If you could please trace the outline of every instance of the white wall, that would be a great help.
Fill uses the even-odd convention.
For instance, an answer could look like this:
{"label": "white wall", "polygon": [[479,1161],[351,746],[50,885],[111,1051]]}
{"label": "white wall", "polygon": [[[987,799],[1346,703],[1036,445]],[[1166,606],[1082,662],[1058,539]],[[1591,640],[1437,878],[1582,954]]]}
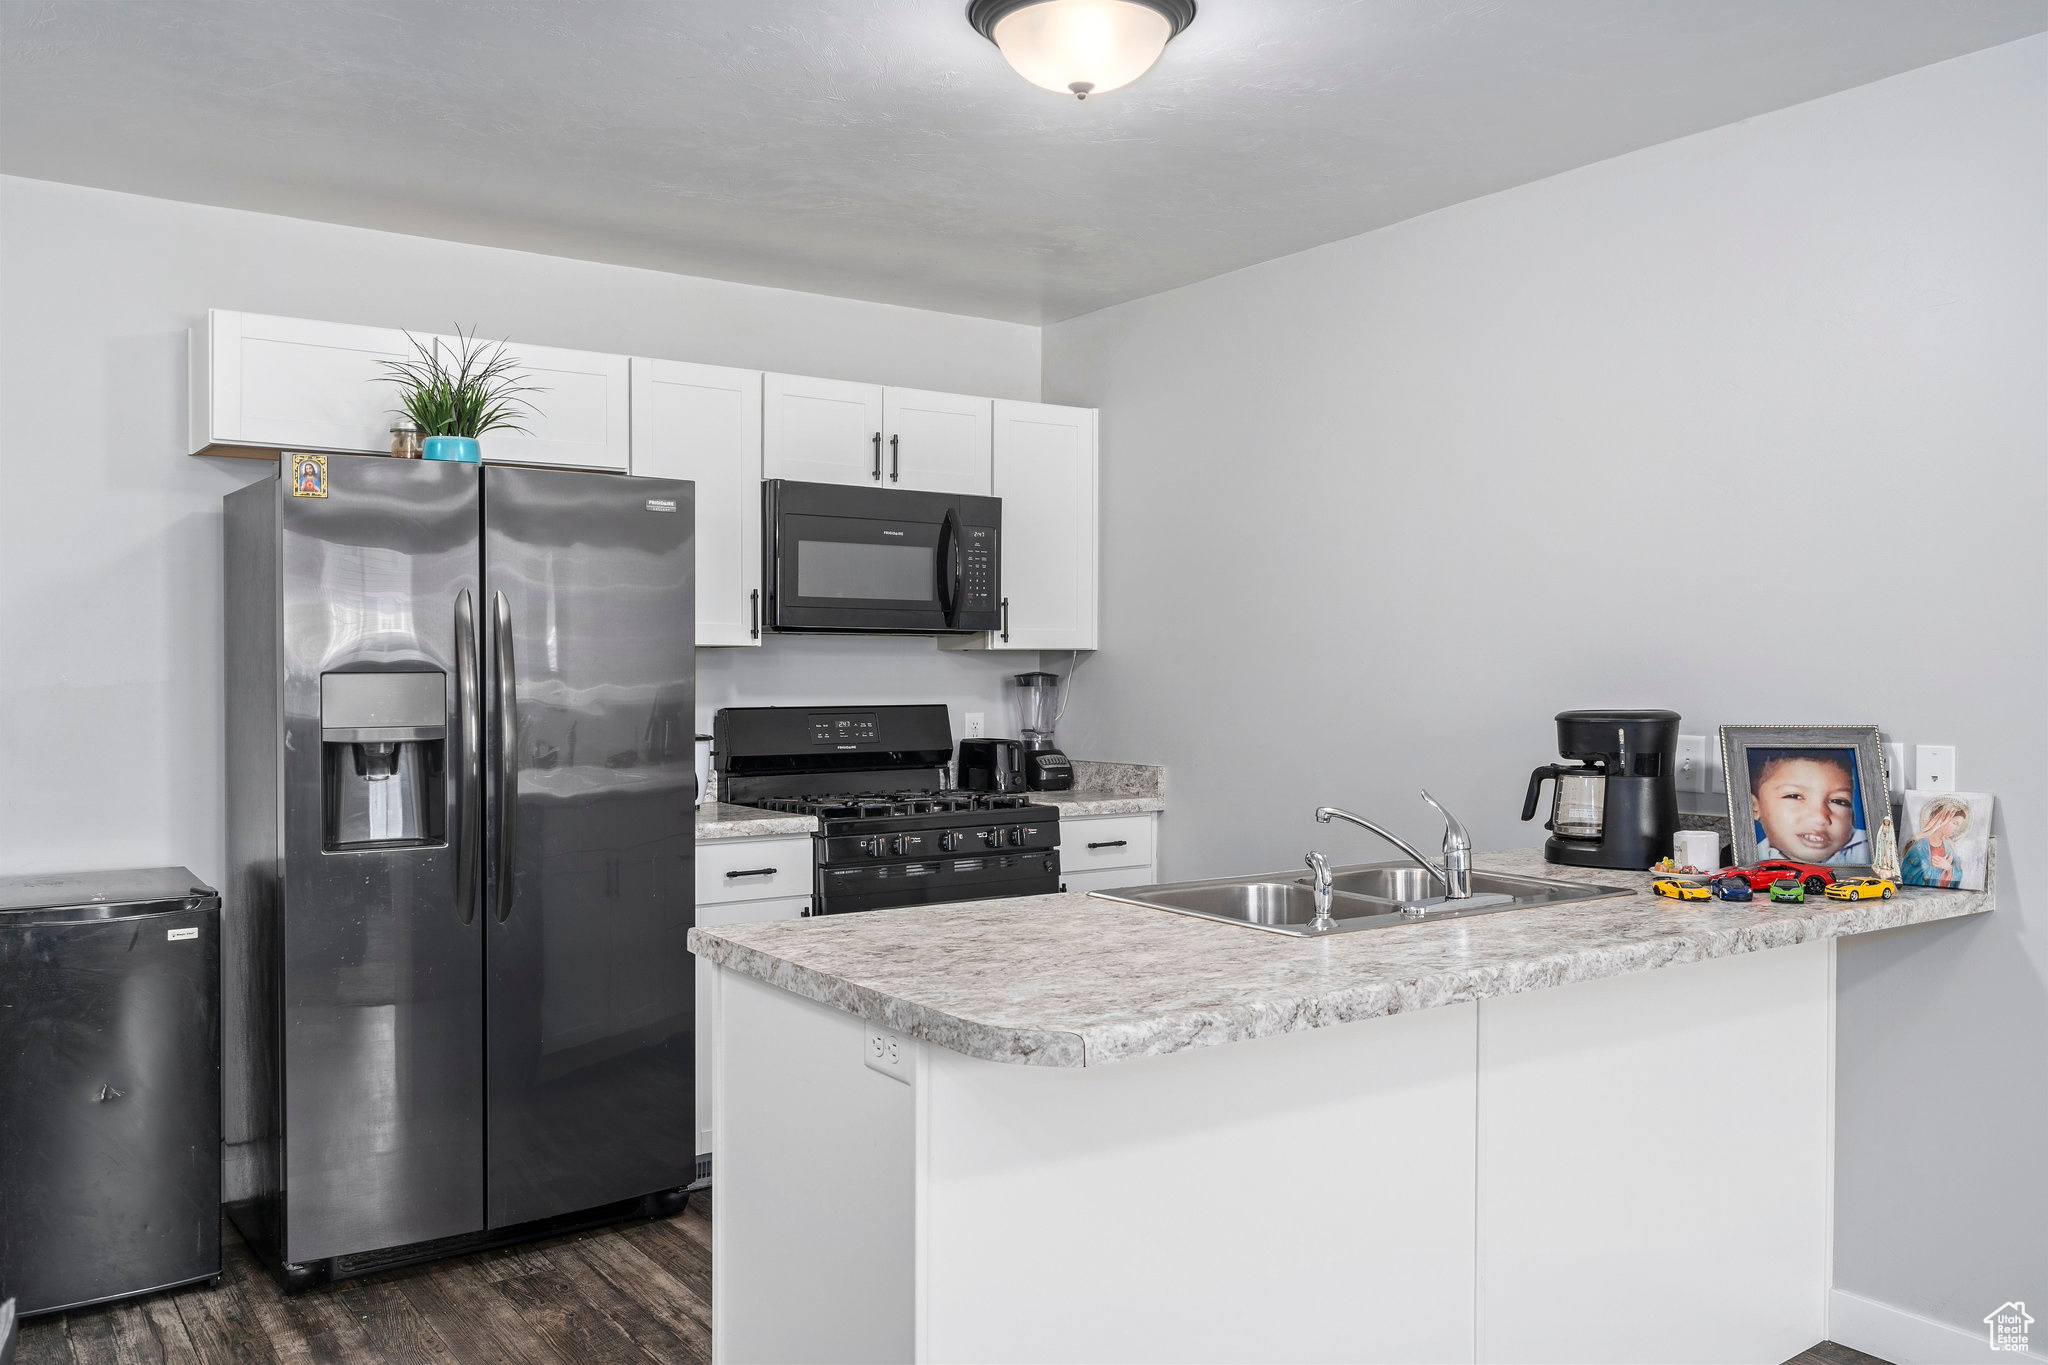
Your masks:
{"label": "white wall", "polygon": [[[1032,327],[198,206],[14,178],[0,178],[0,872],[176,863],[217,882],[222,874],[220,496],[266,473],[260,464],[185,455],[185,331],[213,307],[441,331],[459,324],[540,343],[1026,399],[1038,396],[1039,337]],[[939,653],[929,640],[773,640],[762,651],[699,651],[700,688],[708,706],[823,700],[938,701],[1004,715],[1006,678],[1027,662]]]}
{"label": "white wall", "polygon": [[1162,855],[1171,878],[1294,865],[1311,845],[1347,860],[1389,855],[1358,831],[1312,824],[1316,803],[1352,805],[1433,846],[1440,828],[1415,796],[1426,784],[1490,847],[1534,843],[1540,831],[1517,820],[1528,770],[1553,756],[1551,714],[1571,706],[1671,706],[1697,734],[1731,722],[1879,722],[1898,740],[1957,744],[1963,785],[2000,794],[2003,855],[1995,916],[1846,943],[1841,956],[1837,1283],[1872,1298],[1967,1327],[2007,1299],[2048,1299],[2048,567],[2043,535],[2048,509],[2048,39],[2032,38],[1047,328],[1046,399],[1102,407],[1105,642],[1062,728],[1069,749],[1170,765],[1174,784]]}

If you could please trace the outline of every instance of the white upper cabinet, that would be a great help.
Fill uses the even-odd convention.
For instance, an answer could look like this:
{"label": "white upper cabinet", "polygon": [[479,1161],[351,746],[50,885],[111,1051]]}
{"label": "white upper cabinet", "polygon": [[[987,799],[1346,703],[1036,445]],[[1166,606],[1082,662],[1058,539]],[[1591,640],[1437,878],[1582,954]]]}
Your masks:
{"label": "white upper cabinet", "polygon": [[997,399],[994,403],[993,493],[1004,501],[1000,580],[1007,628],[986,638],[988,648],[1016,650],[1068,650],[1097,648],[1097,423],[1095,410]]}
{"label": "white upper cabinet", "polygon": [[384,372],[379,361],[403,359],[412,352],[403,331],[216,310],[210,310],[206,327],[190,334],[191,386],[189,451],[196,453],[212,445],[341,452],[388,451],[396,401],[395,387],[377,381]]}
{"label": "white upper cabinet", "polygon": [[[191,334],[190,450],[232,454],[238,446],[266,453],[281,449],[367,453],[388,451],[398,397],[379,362],[416,354],[404,331],[211,309],[205,329]],[[628,466],[628,365],[625,357],[511,343],[507,348],[538,392],[526,395],[542,415],[523,422],[531,434],[494,433],[481,439],[485,460],[624,471]]]}
{"label": "white upper cabinet", "polygon": [[769,373],[764,380],[764,478],[987,496],[991,489],[992,399]]}
{"label": "white upper cabinet", "polygon": [[763,477],[807,482],[884,487],[882,388],[873,385],[770,373],[764,376],[763,439]]}
{"label": "white upper cabinet", "polygon": [[883,390],[885,487],[988,496],[992,485],[992,399],[891,387]]}
{"label": "white upper cabinet", "polygon": [[537,413],[517,420],[527,433],[493,432],[480,438],[481,456],[487,462],[625,471],[629,468],[629,360],[626,356],[507,343],[506,352],[533,391],[520,395]]}
{"label": "white upper cabinet", "polygon": [[634,357],[631,363],[632,474],[695,481],[696,643],[701,646],[758,646],[761,641],[761,501],[763,376],[757,371]]}

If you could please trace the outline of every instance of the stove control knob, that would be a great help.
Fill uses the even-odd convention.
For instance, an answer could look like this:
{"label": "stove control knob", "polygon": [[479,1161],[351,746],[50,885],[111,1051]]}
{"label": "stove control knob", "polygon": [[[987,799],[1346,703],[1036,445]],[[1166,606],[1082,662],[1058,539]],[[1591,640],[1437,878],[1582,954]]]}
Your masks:
{"label": "stove control knob", "polygon": [[860,839],[859,849],[869,856],[881,856],[882,851],[879,838],[871,836]]}
{"label": "stove control knob", "polygon": [[906,853],[908,845],[905,836],[900,835],[892,837],[889,843],[891,853],[895,856],[902,856]]}
{"label": "stove control knob", "polygon": [[939,846],[941,851],[948,852],[954,851],[959,845],[961,837],[958,833],[951,831],[942,832],[939,838]]}
{"label": "stove control knob", "polygon": [[1022,826],[1011,826],[1008,831],[1008,843],[1014,847],[1021,847],[1025,842],[1025,832]]}
{"label": "stove control knob", "polygon": [[994,828],[990,828],[980,832],[980,837],[985,845],[992,848],[1001,846],[1001,830]]}

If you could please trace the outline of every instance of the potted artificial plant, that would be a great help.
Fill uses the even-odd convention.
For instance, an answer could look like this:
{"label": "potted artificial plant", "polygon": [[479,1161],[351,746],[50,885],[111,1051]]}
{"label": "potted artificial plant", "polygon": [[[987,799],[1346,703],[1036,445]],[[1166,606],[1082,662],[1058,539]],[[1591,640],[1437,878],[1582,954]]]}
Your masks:
{"label": "potted artificial plant", "polygon": [[433,337],[425,343],[407,333],[417,357],[379,362],[388,372],[379,379],[399,386],[400,409],[425,435],[423,455],[428,459],[476,462],[481,458],[478,437],[493,429],[524,433],[519,418],[539,415],[520,395],[539,391],[526,385],[502,343],[479,344],[472,333],[458,332],[454,338]]}

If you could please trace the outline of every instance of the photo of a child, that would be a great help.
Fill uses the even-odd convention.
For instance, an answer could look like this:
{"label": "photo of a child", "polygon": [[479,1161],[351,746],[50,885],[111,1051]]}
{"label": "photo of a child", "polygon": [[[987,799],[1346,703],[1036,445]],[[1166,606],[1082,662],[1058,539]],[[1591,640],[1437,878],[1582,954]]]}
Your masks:
{"label": "photo of a child", "polygon": [[1758,860],[1785,859],[1811,864],[1864,866],[1873,860],[1855,749],[1750,749],[1747,753]]}
{"label": "photo of a child", "polygon": [[1992,797],[1988,794],[1908,792],[1904,794],[1904,827],[1909,837],[1901,858],[1902,881],[1909,885],[1981,891],[1985,884]]}

